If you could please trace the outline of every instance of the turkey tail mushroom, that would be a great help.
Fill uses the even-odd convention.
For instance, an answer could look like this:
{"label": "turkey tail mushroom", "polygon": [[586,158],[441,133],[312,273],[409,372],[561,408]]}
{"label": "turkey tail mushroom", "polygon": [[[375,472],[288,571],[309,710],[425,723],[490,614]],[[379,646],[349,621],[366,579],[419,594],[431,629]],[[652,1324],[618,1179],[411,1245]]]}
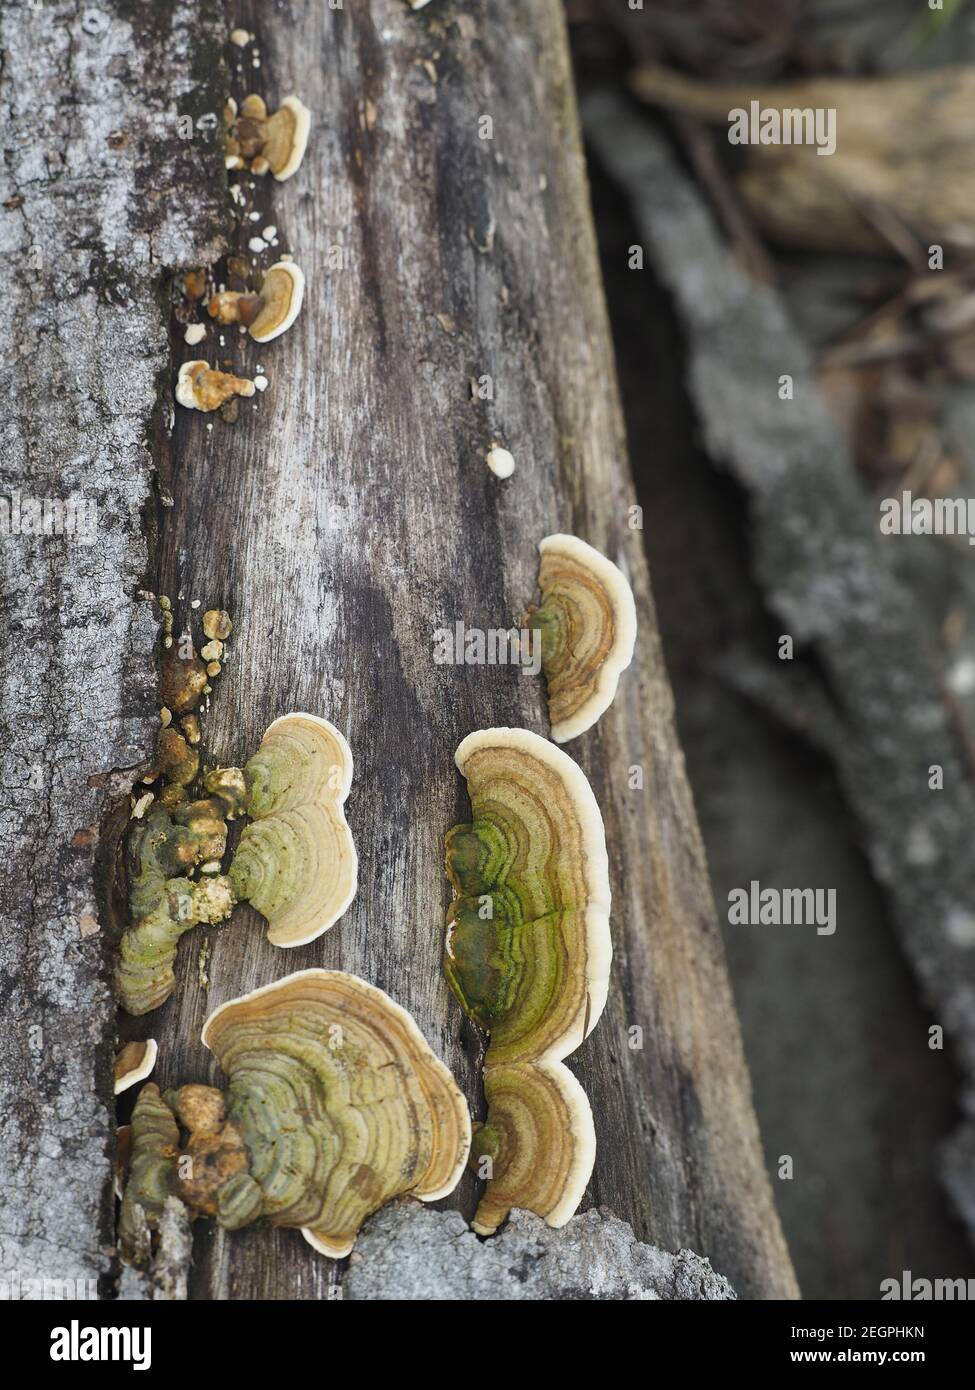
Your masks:
{"label": "turkey tail mushroom", "polygon": [[455,894],[448,916],[445,968],[449,985],[469,1015],[492,1034],[485,1064],[562,1058],[572,1052],[595,1025],[605,1005],[612,955],[609,916],[611,898],[602,817],[586,777],[569,756],[530,730],[498,728],[474,732],[461,742],[454,758],[468,785],[474,823],[455,827],[446,835],[446,868]]}
{"label": "turkey tail mushroom", "polygon": [[[226,1162],[205,1193],[182,1183],[179,1193],[193,1205],[215,1212],[220,1225],[235,1227],[263,1217],[273,1225],[297,1227],[317,1250],[336,1259],[349,1253],[364,1218],[394,1197],[408,1192],[427,1202],[452,1192],[465,1167],[472,1133],[467,1105],[448,1070],[435,1056],[410,1015],[383,992],[350,974],[310,968],[220,1006],[207,1019],[202,1037],[228,1076],[226,1111],[212,1100],[198,1107],[205,1118],[194,1121],[178,1096],[179,1115],[199,1132],[215,1135]],[[239,1162],[238,1138],[249,1156],[246,1169]]]}
{"label": "turkey tail mushroom", "polygon": [[540,631],[542,668],[546,678],[553,740],[560,744],[575,738],[592,726],[613,702],[621,673],[630,665],[635,647],[637,625],[634,598],[628,582],[618,567],[587,543],[572,535],[554,534],[540,542],[539,586],[542,602],[526,614],[530,626]]}
{"label": "turkey tail mushroom", "polygon": [[606,1003],[612,954],[609,920],[611,897],[602,817],[586,777],[567,754],[528,730],[499,728],[473,732],[459,746],[454,760],[467,781],[473,816],[470,824],[454,827],[446,836],[446,870],[455,894],[449,912],[443,965],[449,985],[470,1017],[490,1033],[483,1075],[488,1120],[477,1132],[472,1165],[488,1183],[474,1221],[474,1230],[489,1235],[515,1206],[531,1210],[553,1225],[563,1224],[579,1205],[594,1163],[595,1142],[591,1111],[582,1087],[562,1063],[596,1024]]}
{"label": "turkey tail mushroom", "polygon": [[489,1120],[475,1131],[472,1150],[472,1168],[490,1160],[490,1179],[471,1225],[479,1235],[492,1235],[513,1208],[531,1210],[553,1227],[563,1226],[577,1210],[592,1172],[597,1147],[590,1103],[578,1079],[560,1062],[526,1062],[485,1067],[484,1084]]}
{"label": "turkey tail mushroom", "polygon": [[134,921],[122,936],[115,968],[115,989],[121,1005],[128,1013],[139,1016],[161,1006],[175,987],[174,965],[179,938],[198,923],[218,923],[230,916],[236,901],[229,879],[216,873],[195,881],[183,876],[202,860],[210,861],[222,842],[218,816],[210,803],[203,802],[184,807],[189,824],[180,824],[161,806],[154,806],[143,821],[133,826],[126,849],[129,872],[129,905]]}
{"label": "turkey tail mushroom", "polygon": [[243,768],[252,823],[245,828],[229,872],[237,898],[249,901],[268,921],[268,939],[275,945],[290,947],[306,944],[328,930],[345,912],[357,892],[357,852],[343,810],[353,777],[353,755],[343,735],[329,722],[308,714],[292,713],[277,720],[267,729],[259,751]]}
{"label": "turkey tail mushroom", "polygon": [[149,1252],[145,1244],[145,1230],[154,1230],[167,1198],[175,1192],[176,1163],[179,1141],[179,1130],[174,1115],[161,1096],[157,1085],[149,1081],[141,1090],[136,1100],[126,1142],[127,1167],[118,1225],[119,1244],[123,1259],[128,1263],[141,1264],[147,1260]]}
{"label": "turkey tail mushroom", "polygon": [[114,1094],[118,1095],[151,1075],[157,1059],[158,1047],[156,1040],[151,1038],[143,1041],[132,1041],[123,1046],[117,1054],[114,1063]]}

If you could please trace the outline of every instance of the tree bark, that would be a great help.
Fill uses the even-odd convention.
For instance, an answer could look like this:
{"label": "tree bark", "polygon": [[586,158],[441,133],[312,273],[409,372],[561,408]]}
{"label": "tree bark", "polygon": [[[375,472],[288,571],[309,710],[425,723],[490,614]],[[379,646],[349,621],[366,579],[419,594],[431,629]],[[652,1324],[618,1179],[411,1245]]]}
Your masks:
{"label": "tree bark", "polygon": [[[447,991],[440,962],[448,888],[443,869],[443,832],[469,812],[452,751],[471,729],[507,724],[547,731],[543,684],[511,667],[437,666],[433,632],[459,620],[476,629],[514,625],[535,593],[538,540],[561,529],[586,538],[629,573],[641,620],[637,654],[610,712],[568,750],[586,771],[604,814],[612,880],[615,959],[609,1003],[599,1026],[570,1062],[593,1102],[599,1151],[585,1206],[604,1205],[655,1246],[704,1254],[742,1297],[792,1297],[796,1291],[764,1168],[704,858],[674,727],[639,530],[630,529],[632,499],[560,5],[549,0],[502,15],[491,7],[437,3],[416,14],[389,0],[338,10],[303,2],[272,14],[255,3],[234,6],[232,22],[256,34],[258,55],[228,46],[230,91],[300,96],[314,112],[310,146],[298,175],[282,185],[242,177],[237,248],[270,222],[309,280],[303,311],[287,335],[262,347],[229,330],[190,350],[174,328],[166,404],[178,362],[199,355],[270,383],[231,423],[180,409],[156,414],[157,505],[148,511],[150,588],[172,597],[178,634],[206,607],[226,607],[236,623],[227,663],[203,723],[206,763],[243,763],[275,716],[300,708],[331,719],[348,736],[357,765],[347,812],[360,856],[360,893],[338,926],[310,946],[285,952],[268,945],[261,920],[246,907],[210,935],[209,989],[200,984],[198,930],[181,942],[175,994],[157,1014],[124,1023],[124,1035],[159,1038],[159,1084],[220,1078],[198,1035],[208,1011],[226,999],[311,964],[346,969],[384,988],[411,1012],[480,1115],[480,1038]],[[107,1056],[114,1023],[101,979],[110,945],[93,933],[80,953],[68,925],[63,863],[86,780],[59,751],[72,735],[99,768],[131,767],[148,751],[155,704],[147,611],[135,596],[147,546],[138,520],[150,475],[137,438],[154,404],[147,384],[161,359],[158,285],[176,266],[214,261],[212,230],[201,222],[223,194],[222,161],[203,143],[167,196],[183,238],[148,258],[137,311],[144,380],[128,453],[133,501],[100,545],[60,651],[64,681],[45,690],[34,731],[73,806],[57,820],[32,797],[21,805],[24,868],[41,835],[49,860],[32,953],[18,962],[22,1019],[42,998],[59,1025],[83,1003],[86,1051],[29,1113],[31,1139],[50,1133],[48,1104],[60,1099],[58,1140],[86,1146],[66,1240],[101,1269],[107,1171]],[[344,1272],[288,1231],[223,1232],[197,1224],[190,1297],[325,1297]],[[50,341],[52,381],[87,369],[67,336]],[[57,577],[38,568],[49,634],[65,603]],[[502,483],[483,464],[493,440],[512,449],[517,471]],[[227,74],[209,53],[201,90],[218,111]],[[29,1183],[23,1198],[32,1227],[45,1218],[51,1195]],[[468,1176],[447,1204],[471,1216],[478,1184]],[[53,981],[46,964],[54,952],[72,959],[71,988]],[[120,98],[134,114],[145,109],[143,78],[132,76]],[[205,38],[216,20],[204,1],[188,6]],[[161,39],[144,34],[146,71],[158,71]],[[106,601],[113,617],[112,657],[100,656]],[[93,419],[84,429],[99,446],[118,423]],[[80,206],[95,221],[106,214],[94,187]],[[491,377],[494,399],[472,398],[469,381]],[[200,52],[186,52],[184,76],[200,70]],[[9,900],[31,909],[23,878]],[[89,885],[95,873],[91,846],[81,851]],[[632,766],[643,767],[643,790],[629,790]],[[88,716],[82,731],[71,724],[76,702]],[[132,302],[117,319],[133,334]],[[124,27],[123,4],[105,12]]]}
{"label": "tree bark", "polygon": [[[0,389],[5,412],[0,461],[0,646],[4,656],[0,692],[0,833],[5,863],[0,889],[0,975],[4,1020],[0,1041],[0,1278],[36,1297],[34,1280],[86,1294],[110,1270],[113,1004],[106,982],[105,915],[99,904],[100,826],[108,792],[124,786],[151,749],[155,723],[154,620],[138,594],[149,565],[143,514],[152,496],[146,428],[157,399],[157,376],[169,367],[166,328],[158,297],[162,268],[216,255],[222,158],[213,129],[186,143],[174,138],[178,114],[204,115],[208,94],[199,76],[218,59],[224,25],[215,5],[68,7],[18,5],[5,0],[0,9],[0,119],[4,156],[0,172],[0,223],[6,319]],[[68,532],[52,511],[75,494],[96,507],[97,524]],[[46,504],[52,535],[31,533],[33,503]]]}

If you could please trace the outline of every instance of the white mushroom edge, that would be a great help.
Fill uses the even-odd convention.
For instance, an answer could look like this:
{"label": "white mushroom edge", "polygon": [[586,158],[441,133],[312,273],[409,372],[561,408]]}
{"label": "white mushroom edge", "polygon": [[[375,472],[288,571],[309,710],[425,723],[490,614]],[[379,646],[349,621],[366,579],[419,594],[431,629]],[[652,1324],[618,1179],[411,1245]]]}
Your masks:
{"label": "white mushroom edge", "polygon": [[158,1045],[155,1039],[145,1039],[145,1052],[140,1065],[114,1080],[114,1095],[120,1094],[139,1082],[147,1078],[152,1072],[155,1066],[158,1054]]}
{"label": "white mushroom edge", "polygon": [[576,536],[557,533],[544,538],[539,545],[540,554],[553,551],[567,556],[589,571],[606,595],[613,613],[614,625],[614,640],[607,657],[597,672],[594,690],[588,701],[570,718],[552,725],[552,738],[559,744],[570,741],[592,727],[615,699],[620,675],[630,666],[634,654],[637,631],[636,607],[631,587],[620,569],[602,553]]}
{"label": "white mushroom edge", "polygon": [[350,862],[351,883],[347,893],[335,904],[329,912],[315,922],[306,934],[297,939],[271,942],[283,949],[306,945],[326,932],[342,917],[357,895],[358,885],[358,856],[354,840],[344,812],[344,805],[352,785],[354,766],[352,750],[344,735],[329,720],[304,712],[297,711],[281,716],[270,724],[264,734],[265,739],[275,730],[287,725],[289,721],[303,720],[321,728],[338,745],[342,758],[341,780],[332,800],[327,803],[328,809],[334,809],[339,822],[340,831],[344,836]]}
{"label": "white mushroom edge", "polygon": [[597,1024],[606,1005],[613,952],[610,925],[611,893],[604,824],[595,795],[582,769],[567,754],[539,735],[525,729],[501,727],[471,732],[456,749],[455,763],[464,777],[467,759],[480,749],[499,746],[511,748],[553,770],[560,777],[577,812],[582,837],[584,860],[583,870],[589,895],[586,913],[586,956],[587,1002],[560,1039],[553,1043],[544,1056],[532,1062],[557,1086],[569,1113],[573,1142],[573,1156],[564,1192],[557,1206],[545,1217],[548,1226],[563,1226],[576,1211],[588,1184],[595,1163],[596,1143],[592,1110],[584,1089],[562,1060],[576,1050]]}
{"label": "white mushroom edge", "polygon": [[249,330],[251,337],[257,342],[266,343],[282,335],[295,321],[301,309],[305,287],[304,273],[296,263],[290,260],[280,260],[270,267],[265,276],[265,280],[273,271],[281,271],[291,279],[291,294],[284,317],[268,331],[260,334],[254,332],[254,327],[260,319],[260,314]]}

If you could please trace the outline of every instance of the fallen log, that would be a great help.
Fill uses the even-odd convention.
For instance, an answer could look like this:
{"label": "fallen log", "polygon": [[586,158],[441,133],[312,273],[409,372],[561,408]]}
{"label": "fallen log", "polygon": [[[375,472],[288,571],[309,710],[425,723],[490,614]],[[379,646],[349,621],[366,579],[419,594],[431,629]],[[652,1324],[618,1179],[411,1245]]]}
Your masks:
{"label": "fallen log", "polygon": [[[221,16],[204,0],[135,28],[125,5],[107,7],[108,61],[121,106],[82,127],[72,215],[99,247],[116,221],[164,216],[180,232],[132,238],[126,305],[90,336],[50,335],[42,381],[22,352],[9,367],[20,432],[9,466],[26,488],[47,485],[27,436],[63,400],[62,447],[94,490],[91,455],[102,449],[129,491],[74,586],[75,551],[57,557],[39,541],[29,560],[51,632],[71,622],[56,649],[62,668],[31,705],[37,756],[57,775],[56,796],[22,795],[10,823],[19,869],[3,905],[35,926],[3,944],[7,970],[17,970],[17,1038],[4,1037],[3,1110],[27,1117],[2,1159],[4,1204],[16,1189],[17,1224],[4,1220],[4,1265],[39,1264],[48,1254],[31,1233],[57,1225],[58,1255],[85,1276],[110,1272],[110,1054],[116,1023],[104,984],[118,925],[113,853],[130,807],[126,788],[150,752],[156,707],[150,614],[138,586],[171,598],[175,637],[198,624],[196,604],[228,610],[236,626],[204,726],[205,763],[240,764],[276,715],[300,708],[328,718],[348,736],[357,765],[346,810],[360,856],[360,893],[340,923],[313,945],[278,951],[248,908],[211,933],[204,969],[195,933],[177,956],[175,993],[157,1013],[121,1023],[123,1038],[156,1037],[159,1086],[219,1077],[199,1038],[203,1019],[219,1002],[311,964],[348,969],[386,990],[410,1011],[479,1114],[480,1037],[448,993],[440,963],[447,898],[442,835],[467,814],[452,751],[471,729],[507,723],[547,731],[543,685],[514,666],[439,666],[432,657],[438,627],[510,627],[535,595],[538,540],[557,529],[580,534],[623,567],[635,592],[641,631],[636,659],[600,725],[571,746],[601,805],[610,853],[615,961],[609,1004],[598,1029],[572,1059],[596,1112],[597,1165],[585,1206],[603,1205],[659,1250],[694,1249],[744,1297],[792,1297],[796,1290],[764,1169],[704,859],[676,736],[625,455],[560,6],[550,0],[514,17],[476,8],[294,5],[286,16],[253,3],[234,8],[232,23],[257,36],[248,49],[213,47]],[[285,184],[241,179],[227,250],[248,256],[255,226],[302,266],[309,286],[298,322],[270,346],[228,333],[188,349],[175,323],[158,405],[150,384],[164,362],[165,288],[177,270],[217,263],[216,216],[228,208],[221,152],[194,140],[192,160],[169,164],[162,77],[201,111],[220,112],[229,85],[239,102],[252,85],[274,100],[296,91],[314,114],[302,170]],[[287,1230],[227,1233],[198,1222],[188,1288],[192,1298],[325,1297],[344,1274]],[[268,390],[240,403],[234,422],[169,405],[178,363],[205,353]],[[67,77],[22,10],[3,16],[20,61],[6,70],[14,107],[28,87],[55,98]],[[141,118],[154,122],[153,167],[105,203],[91,173],[113,131],[130,132]],[[73,382],[87,380],[100,348],[123,374],[137,357],[140,375],[123,439],[109,414],[110,380],[80,428],[71,421]],[[51,1032],[72,1026],[81,1037],[69,1066],[32,1091],[33,1054],[21,1041],[42,1002]],[[51,1137],[60,1154],[40,1183],[16,1165]],[[10,691],[1,710],[11,749],[31,674]],[[514,476],[499,480],[484,463],[493,442],[513,452]],[[30,345],[34,307],[28,290],[14,317],[14,341]],[[165,69],[183,13],[199,36]],[[469,1176],[448,1202],[470,1218],[478,1184]],[[46,255],[56,264],[67,231],[45,219]],[[141,441],[151,422],[157,493]],[[8,586],[24,557],[5,550]],[[117,53],[135,48],[139,61],[124,73]],[[76,901],[91,918],[79,945]]]}

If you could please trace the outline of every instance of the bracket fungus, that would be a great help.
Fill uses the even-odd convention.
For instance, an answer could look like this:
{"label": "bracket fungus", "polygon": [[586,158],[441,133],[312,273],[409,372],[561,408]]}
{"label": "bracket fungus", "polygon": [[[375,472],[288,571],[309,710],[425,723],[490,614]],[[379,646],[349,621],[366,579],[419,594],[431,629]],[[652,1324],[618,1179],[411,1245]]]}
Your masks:
{"label": "bracket fungus", "polygon": [[202,622],[204,634],[208,639],[226,641],[230,636],[233,630],[233,625],[229,615],[225,610],[210,609],[204,612]]}
{"label": "bracket fungus", "polygon": [[[214,1087],[191,1083],[166,1094],[165,1098],[189,1136],[181,1155],[180,1176],[177,1186],[178,1194],[191,1209],[200,1214],[215,1217],[219,1212],[218,1195],[237,1187],[230,1181],[240,1174],[248,1174],[249,1156],[241,1133],[229,1118],[224,1094]],[[259,1203],[254,1210],[254,1215],[259,1214]]]}
{"label": "bracket fungus", "polygon": [[221,767],[208,772],[203,779],[204,790],[220,802],[225,819],[229,822],[235,820],[246,812],[247,794],[243,771],[239,768]]}
{"label": "bracket fungus", "polygon": [[284,333],[295,321],[302,305],[305,283],[304,274],[298,265],[292,261],[279,261],[268,270],[264,277],[259,296],[263,306],[249,325],[250,336],[260,343],[269,342]]}
{"label": "bracket fungus", "polygon": [[247,328],[252,338],[257,342],[266,343],[283,334],[294,322],[300,311],[304,295],[305,279],[301,268],[292,260],[282,260],[270,267],[265,274],[259,294],[224,290],[213,295],[208,304],[208,314],[222,325],[235,323]]}
{"label": "bracket fungus", "polygon": [[562,1226],[574,1215],[588,1183],[595,1160],[595,1133],[589,1100],[577,1078],[560,1062],[538,1061],[485,1067],[484,1086],[488,1115],[486,1123],[476,1128],[473,1141],[476,1164],[490,1157],[492,1174],[472,1224],[477,1234],[492,1235],[513,1208],[531,1210],[553,1227]]}
{"label": "bracket fungus", "polygon": [[180,799],[186,795],[185,790],[197,775],[199,768],[199,754],[189,743],[185,736],[170,724],[160,729],[157,739],[155,763],[146,775],[152,782],[161,777],[169,786],[179,789],[172,794]]}
{"label": "bracket fungus", "polygon": [[176,1161],[179,1143],[179,1130],[174,1115],[163,1099],[156,1084],[149,1081],[141,1090],[136,1100],[126,1143],[127,1157],[125,1179],[118,1225],[119,1243],[123,1257],[127,1262],[138,1264],[147,1261],[149,1251],[143,1246],[143,1232],[156,1226],[166,1200],[175,1191]]}
{"label": "bracket fungus", "polygon": [[169,647],[164,651],[161,668],[160,683],[160,697],[171,713],[182,714],[195,711],[204,695],[207,682],[205,667],[195,653],[182,657],[176,647]]}
{"label": "bracket fungus", "polygon": [[353,777],[353,755],[343,735],[327,721],[305,713],[293,713],[278,719],[267,729],[258,752],[244,767],[250,822],[245,828],[229,871],[236,897],[250,902],[269,922],[268,939],[275,945],[289,947],[307,944],[329,929],[346,910],[357,892],[357,852],[343,810]]}
{"label": "bracket fungus", "polygon": [[611,899],[603,823],[595,797],[583,772],[565,753],[529,730],[500,728],[476,731],[461,742],[454,759],[467,782],[473,822],[456,826],[446,836],[446,870],[455,894],[449,913],[443,966],[449,985],[469,1016],[491,1034],[483,1069],[489,1117],[477,1134],[482,1147],[475,1157],[491,1159],[491,1176],[473,1226],[483,1235],[495,1230],[512,1206],[532,1210],[556,1226],[573,1214],[589,1179],[595,1152],[592,1116],[582,1087],[561,1063],[593,1029],[605,1006],[612,955],[609,916]]}
{"label": "bracket fungus", "polygon": [[179,372],[175,393],[176,401],[186,408],[209,412],[215,411],[234,396],[252,397],[256,389],[253,381],[211,368],[205,360],[193,360],[182,364]]}
{"label": "bracket fungus", "polygon": [[540,542],[539,585],[542,603],[529,609],[525,621],[540,632],[542,668],[546,678],[553,739],[559,744],[573,739],[592,726],[613,702],[620,675],[632,661],[637,629],[635,602],[628,582],[617,566],[587,543],[572,535],[554,534]]}
{"label": "bracket fungus", "polygon": [[236,901],[228,878],[217,873],[193,882],[185,876],[196,864],[213,861],[220,838],[210,814],[202,815],[195,809],[203,803],[192,803],[181,818],[191,823],[183,824],[158,803],[131,827],[126,850],[129,878],[129,906],[134,922],[122,936],[115,968],[115,989],[124,1010],[138,1016],[157,1008],[169,997],[175,985],[174,964],[179,938],[197,923],[218,923],[228,918]]}
{"label": "bracket fungus", "polygon": [[264,303],[260,295],[237,291],[222,290],[212,296],[207,305],[208,315],[222,325],[237,323],[249,328],[263,309]]}
{"label": "bracket fungus", "polygon": [[132,1041],[124,1045],[116,1055],[114,1063],[114,1094],[118,1095],[149,1076],[153,1070],[157,1059],[158,1049],[156,1039],[150,1039],[142,1041]]}
{"label": "bracket fungus", "polygon": [[[218,923],[228,918],[236,902],[228,879],[219,872],[226,848],[228,811],[221,782],[214,780],[212,794],[194,800],[192,790],[200,772],[198,707],[209,689],[207,670],[190,643],[188,652],[182,640],[179,648],[164,645],[160,679],[161,713],[154,762],[141,779],[156,786],[135,802],[126,842],[128,901],[132,922],[122,936],[114,971],[116,993],[124,1010],[138,1016],[161,1005],[175,988],[174,965],[179,938],[197,923]],[[168,642],[174,622],[170,600],[159,597]],[[172,723],[174,713],[179,717],[182,733]]]}
{"label": "bracket fungus", "polygon": [[469,1015],[492,1034],[485,1065],[532,1060],[559,1060],[573,1051],[595,1025],[605,1005],[612,954],[609,926],[610,892],[602,817],[585,773],[563,752],[530,730],[501,728],[477,731],[462,741],[454,758],[467,782],[474,823],[454,827],[446,836],[446,866],[455,896],[449,912],[445,964],[448,982]]}
{"label": "bracket fungus", "polygon": [[[344,972],[310,968],[220,1006],[207,1018],[202,1037],[229,1079],[225,1093],[208,1086],[186,1086],[165,1096],[188,1135],[176,1165],[175,1192],[195,1214],[214,1216],[221,1226],[232,1230],[262,1219],[275,1226],[297,1227],[317,1250],[335,1259],[349,1254],[364,1219],[395,1196],[409,1193],[424,1201],[436,1201],[454,1190],[468,1159],[472,1126],[466,1104],[448,1069],[434,1054],[409,1014],[380,990]],[[133,1116],[134,1154],[139,1144]],[[166,1128],[167,1151],[173,1132]],[[164,1186],[159,1173],[154,1191]]]}
{"label": "bracket fungus", "polygon": [[251,94],[244,98],[237,112],[231,109],[228,113],[226,148],[228,167],[237,168],[245,166],[258,176],[270,171],[279,182],[292,176],[301,164],[307,144],[310,127],[310,112],[295,95],[286,97],[277,111],[269,116],[265,101],[259,95]]}
{"label": "bracket fungus", "polygon": [[[159,730],[156,761],[145,780],[163,779],[164,786],[140,801],[125,842],[129,906],[132,922],[121,938],[114,974],[117,997],[125,1011],[139,1016],[164,1004],[175,986],[174,966],[179,938],[198,923],[217,924],[227,920],[238,902],[246,899],[269,920],[268,940],[281,946],[305,945],[333,925],[349,906],[357,890],[357,855],[343,809],[352,781],[353,757],[345,739],[329,722],[307,714],[289,714],[269,726],[259,751],[244,768],[216,767],[202,775],[203,796],[191,797],[200,779],[200,753],[168,723]],[[184,710],[199,700],[195,675],[198,658],[176,660],[167,652],[163,667],[163,692],[175,708]],[[221,871],[227,845],[228,822],[250,815],[226,874]],[[209,641],[221,645],[232,628],[224,612],[211,609],[205,616],[204,631],[225,633]],[[194,714],[182,713],[183,730]],[[198,726],[191,739],[199,743]]]}

